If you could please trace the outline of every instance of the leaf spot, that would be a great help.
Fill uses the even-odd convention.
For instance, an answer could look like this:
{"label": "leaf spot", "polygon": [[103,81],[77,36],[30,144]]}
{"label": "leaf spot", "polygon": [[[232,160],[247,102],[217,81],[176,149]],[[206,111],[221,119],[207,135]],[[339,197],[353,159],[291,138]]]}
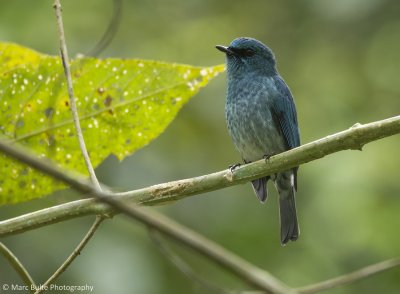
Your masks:
{"label": "leaf spot", "polygon": [[[113,99],[110,95],[107,95],[107,96],[104,100],[103,102],[106,107],[110,107]],[[96,102],[95,100],[94,102]]]}
{"label": "leaf spot", "polygon": [[16,128],[20,128],[24,127],[25,123],[23,119],[19,119],[16,123]]}
{"label": "leaf spot", "polygon": [[54,114],[54,108],[50,107],[49,107],[47,108],[46,108],[44,112],[45,116],[49,119],[51,119]]}

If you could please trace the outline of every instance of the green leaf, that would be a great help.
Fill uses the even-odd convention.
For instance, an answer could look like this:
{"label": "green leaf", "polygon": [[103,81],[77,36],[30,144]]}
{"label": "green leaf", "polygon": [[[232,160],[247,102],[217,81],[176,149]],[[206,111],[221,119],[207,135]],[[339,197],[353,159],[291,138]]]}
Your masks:
{"label": "green leaf", "polygon": [[[71,61],[71,68],[75,95],[83,133],[92,163],[95,167],[111,154],[115,154],[120,160],[142,147],[163,132],[182,106],[214,77],[224,70],[224,66],[202,67],[132,59],[98,59],[85,57]],[[0,135],[11,143],[19,144],[30,149],[40,157],[54,162],[63,168],[81,173],[87,174],[82,156],[78,144],[72,120],[60,57],[45,55],[15,44],[0,43]],[[20,202],[46,195],[63,186],[52,179],[3,155],[0,155],[0,204]]]}

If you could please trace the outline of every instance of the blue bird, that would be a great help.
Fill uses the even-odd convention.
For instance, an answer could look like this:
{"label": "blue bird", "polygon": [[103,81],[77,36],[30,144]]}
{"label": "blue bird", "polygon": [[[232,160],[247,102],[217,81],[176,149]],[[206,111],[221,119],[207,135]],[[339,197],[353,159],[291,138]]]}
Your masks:
{"label": "blue bird", "polygon": [[[276,69],[276,61],[272,50],[261,42],[252,38],[243,37],[233,40],[228,47],[217,45],[216,48],[226,54],[227,66],[227,95],[225,111],[228,130],[235,146],[245,163],[248,163],[277,154],[296,147],[300,145],[300,140],[295,103],[292,95],[288,87]],[[253,188],[260,201],[264,203],[268,197],[267,186],[268,180],[272,180],[279,194],[281,237],[281,244],[285,245],[288,241],[295,241],[299,235],[299,230],[296,211],[295,196],[297,188],[297,167],[292,169],[252,181]]]}

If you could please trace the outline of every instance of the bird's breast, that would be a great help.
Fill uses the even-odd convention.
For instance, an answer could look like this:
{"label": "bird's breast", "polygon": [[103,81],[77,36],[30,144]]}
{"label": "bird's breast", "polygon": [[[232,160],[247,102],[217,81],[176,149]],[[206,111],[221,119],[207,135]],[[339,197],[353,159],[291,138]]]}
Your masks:
{"label": "bird's breast", "polygon": [[242,80],[232,81],[228,83],[228,92],[226,104],[226,118],[228,130],[236,148],[240,153],[243,159],[247,161],[254,161],[260,159],[265,155],[270,155],[282,152],[285,148],[284,143],[279,131],[274,123],[271,112],[271,108],[273,96],[276,89],[272,80],[264,79],[260,80],[254,79]]}

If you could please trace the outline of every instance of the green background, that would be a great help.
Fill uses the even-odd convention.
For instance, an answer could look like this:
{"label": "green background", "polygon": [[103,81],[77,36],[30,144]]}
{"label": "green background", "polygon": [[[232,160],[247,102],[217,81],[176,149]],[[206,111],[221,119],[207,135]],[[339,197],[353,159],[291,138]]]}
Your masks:
{"label": "green background", "polygon": [[[120,28],[111,45],[102,53],[101,57],[139,58],[200,65],[213,65],[225,62],[222,54],[213,48],[215,44],[227,44],[237,36],[250,36],[262,40],[275,51],[280,72],[290,87],[296,99],[302,142],[305,143],[350,127],[357,122],[364,123],[398,115],[400,107],[400,2],[395,0],[339,0],[335,1],[303,0],[265,1],[156,0],[152,1],[124,1]],[[353,151],[341,152],[303,166],[299,169],[299,189],[297,197],[301,236],[297,242],[281,248],[279,241],[277,197],[271,184],[271,196],[266,205],[260,205],[248,184],[191,197],[173,204],[155,208],[212,239],[293,286],[301,286],[339,275],[366,265],[399,255],[400,241],[400,183],[399,135],[366,145],[363,152]],[[171,126],[154,142],[121,162],[111,155],[97,170],[100,180],[108,185],[122,189],[132,189],[162,182],[205,174],[225,168],[240,160],[227,133],[224,118],[225,74],[214,80],[185,106]],[[89,284],[94,286],[94,293],[206,293],[206,290],[184,276],[168,262],[152,243],[143,227],[122,216],[117,216],[103,224],[92,240],[73,264],[58,280],[56,284],[75,285]],[[32,274],[37,283],[44,282],[66,258],[86,232],[93,220],[89,217],[53,225],[0,240],[12,249]],[[58,40],[52,1],[4,0],[0,2],[0,40],[15,42],[49,54],[58,54]],[[70,56],[86,52],[93,47],[107,26],[112,10],[112,1],[101,0],[63,1],[64,20]],[[400,270],[393,270],[356,283],[323,293],[398,293],[400,286]],[[234,289],[249,288],[181,246],[174,246],[193,266],[199,275],[223,287]],[[42,199],[0,208],[1,220],[17,215],[77,198],[68,191]],[[23,283],[0,256],[0,283]]]}

